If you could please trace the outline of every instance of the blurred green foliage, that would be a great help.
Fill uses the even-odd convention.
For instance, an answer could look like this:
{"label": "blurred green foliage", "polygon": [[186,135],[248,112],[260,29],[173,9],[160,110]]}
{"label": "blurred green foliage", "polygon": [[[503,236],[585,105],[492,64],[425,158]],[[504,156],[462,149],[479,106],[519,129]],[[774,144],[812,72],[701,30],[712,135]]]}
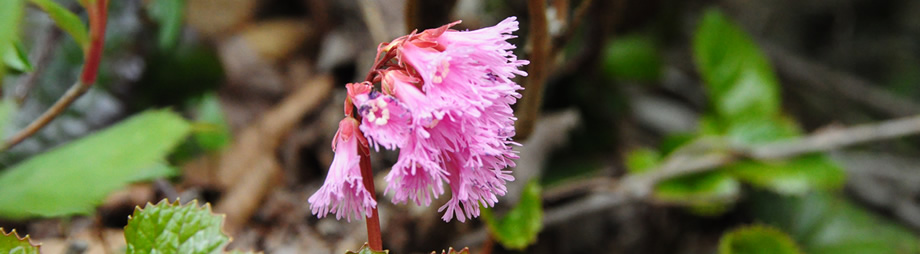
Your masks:
{"label": "blurred green foliage", "polygon": [[802,254],[801,250],[791,238],[785,233],[774,228],[761,225],[754,225],[735,229],[722,236],[719,245],[719,254]]}
{"label": "blurred green foliage", "polygon": [[23,12],[24,4],[23,0],[5,0],[0,2],[0,29],[0,42],[0,55],[3,59],[0,63],[0,84],[2,84],[4,75],[6,71],[6,59],[11,50],[15,50],[13,45],[18,39],[18,27]]}
{"label": "blurred green foliage", "polygon": [[528,246],[536,241],[538,234],[542,228],[543,209],[542,206],[542,189],[539,180],[532,180],[525,186],[518,204],[513,209],[502,216],[496,217],[489,208],[481,208],[482,218],[486,223],[492,235],[501,244],[508,249],[523,250]]}
{"label": "blurred green foliage", "polygon": [[92,213],[97,205],[111,192],[131,182],[174,175],[176,172],[164,164],[164,159],[168,152],[187,136],[191,128],[187,122],[175,113],[165,110],[152,110],[140,114],[107,129],[53,149],[5,169],[0,175],[0,205],[0,217],[10,219],[23,219],[33,217],[53,217]]}
{"label": "blurred green foliage", "polygon": [[89,38],[86,26],[78,16],[52,0],[29,0],[33,3],[47,13],[57,26],[59,28],[68,33],[81,48],[88,48]]}
{"label": "blurred green foliage", "polygon": [[662,71],[662,64],[660,54],[657,47],[651,39],[645,36],[637,35],[632,35],[614,39],[605,48],[603,67],[604,73],[620,80],[643,81],[655,81],[660,79]]}
{"label": "blurred green foliage", "polygon": [[31,72],[33,68],[31,63],[28,58],[26,51],[20,40],[16,39],[9,47],[12,48],[4,50],[4,55],[2,56],[2,60],[7,68],[19,72]]}
{"label": "blurred green foliage", "polygon": [[159,0],[157,1],[150,1],[147,9],[148,15],[154,19],[160,26],[157,37],[157,40],[159,48],[164,51],[170,51],[175,47],[181,34],[185,12],[185,0]]}
{"label": "blurred green foliage", "polygon": [[805,252],[812,254],[838,254],[861,253],[890,254],[899,253],[920,253],[920,238],[907,229],[879,217],[831,193],[813,192],[803,196],[783,196],[770,193],[755,193],[753,200],[751,210],[757,219],[790,233],[793,238],[800,242]]}
{"label": "blurred green foliage", "polygon": [[231,144],[232,135],[230,128],[220,104],[220,101],[215,93],[207,93],[192,107],[194,110],[194,116],[196,126],[202,126],[202,128],[198,128],[193,134],[194,139],[201,148],[208,152],[218,151]]}

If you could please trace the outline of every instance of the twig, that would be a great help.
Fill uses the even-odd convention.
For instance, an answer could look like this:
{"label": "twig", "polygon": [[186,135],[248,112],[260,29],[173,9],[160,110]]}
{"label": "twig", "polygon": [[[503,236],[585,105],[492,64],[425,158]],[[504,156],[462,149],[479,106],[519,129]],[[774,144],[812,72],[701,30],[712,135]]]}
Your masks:
{"label": "twig", "polygon": [[530,21],[529,36],[531,51],[528,68],[528,76],[525,81],[525,86],[518,110],[518,120],[516,123],[516,134],[515,139],[521,141],[527,138],[533,131],[542,103],[543,95],[544,91],[543,86],[548,70],[549,51],[550,37],[548,33],[548,24],[545,11],[546,9],[546,4],[545,0],[528,0],[528,12]]}
{"label": "twig", "polygon": [[72,103],[89,89],[96,80],[99,65],[103,49],[105,32],[107,19],[107,8],[108,0],[94,0],[90,5],[86,6],[89,18],[90,28],[90,42],[85,52],[84,66],[79,79],[62,97],[38,118],[7,140],[0,149],[0,151],[5,151],[19,143],[30,136],[36,133],[67,108]]}
{"label": "twig", "polygon": [[[573,18],[565,30],[559,37],[554,40],[550,54],[555,56],[560,52],[564,45],[573,37],[575,32],[581,23],[584,19],[587,12],[593,1],[594,0],[583,0],[579,4],[574,11]],[[557,13],[562,11],[557,9]]]}
{"label": "twig", "polygon": [[22,105],[37,82],[37,77],[43,73],[47,66],[48,62],[53,54],[58,44],[58,40],[62,33],[59,29],[51,27],[48,30],[47,34],[40,44],[35,57],[35,69],[24,77],[16,86],[14,91],[17,104]]}
{"label": "twig", "polygon": [[806,84],[826,92],[834,92],[848,99],[862,104],[895,117],[902,117],[920,114],[920,104],[881,89],[876,85],[857,77],[844,73],[838,72],[828,68],[808,61],[774,45],[764,44],[764,50],[774,62],[778,73],[798,83]]}
{"label": "twig", "polygon": [[[890,120],[823,132],[800,138],[750,147],[733,147],[731,151],[685,154],[676,154],[665,160],[657,169],[650,169],[648,173],[629,175],[616,182],[611,182],[608,186],[558,208],[547,209],[544,214],[543,222],[546,228],[557,225],[574,218],[616,207],[624,204],[648,199],[654,186],[660,181],[689,174],[707,172],[746,158],[761,160],[775,160],[818,152],[824,152],[859,144],[920,134],[920,115],[906,118]],[[485,228],[468,235],[460,240],[460,244],[473,245],[483,241],[486,235]],[[546,193],[554,193],[559,191],[547,190]]]}

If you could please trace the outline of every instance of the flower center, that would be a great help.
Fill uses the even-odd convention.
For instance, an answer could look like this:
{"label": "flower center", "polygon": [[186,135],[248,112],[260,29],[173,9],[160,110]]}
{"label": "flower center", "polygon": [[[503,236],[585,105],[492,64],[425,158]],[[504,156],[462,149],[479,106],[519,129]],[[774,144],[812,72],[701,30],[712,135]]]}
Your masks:
{"label": "flower center", "polygon": [[[386,107],[387,105],[384,100],[380,99],[376,103],[372,103],[369,112],[366,116],[367,120],[377,125],[385,125],[388,123],[389,115],[389,111]],[[377,112],[380,111],[380,115],[378,117]]]}

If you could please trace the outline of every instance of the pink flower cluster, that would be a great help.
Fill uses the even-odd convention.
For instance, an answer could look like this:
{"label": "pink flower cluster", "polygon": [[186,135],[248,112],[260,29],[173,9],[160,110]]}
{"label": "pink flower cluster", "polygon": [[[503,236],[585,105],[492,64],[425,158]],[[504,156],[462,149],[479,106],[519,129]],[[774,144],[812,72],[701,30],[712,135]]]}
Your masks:
{"label": "pink flower cluster", "polygon": [[344,149],[353,150],[363,142],[377,150],[381,147],[392,150],[399,149],[398,160],[386,177],[388,184],[386,192],[393,192],[393,203],[411,202],[427,206],[445,192],[444,182],[450,187],[451,199],[438,211],[444,211],[443,220],[448,221],[455,217],[461,221],[478,216],[480,204],[491,208],[506,191],[505,183],[514,179],[506,168],[512,167],[517,156],[510,145],[520,145],[512,141],[515,119],[511,107],[521,95],[516,91],[524,89],[510,79],[527,74],[518,68],[529,62],[517,59],[511,50],[516,47],[507,41],[518,28],[518,23],[513,16],[494,26],[472,31],[458,31],[449,29],[458,22],[401,37],[380,46],[373,81],[380,81],[381,91],[375,91],[371,82],[349,84],[345,112],[350,116],[353,104],[361,118],[359,128],[367,140],[354,137],[354,123],[340,124],[334,161],[323,187],[309,199],[314,213],[321,217],[330,212],[349,218],[363,211],[366,215],[376,204],[362,189],[360,171],[357,167],[357,151],[339,152]]}

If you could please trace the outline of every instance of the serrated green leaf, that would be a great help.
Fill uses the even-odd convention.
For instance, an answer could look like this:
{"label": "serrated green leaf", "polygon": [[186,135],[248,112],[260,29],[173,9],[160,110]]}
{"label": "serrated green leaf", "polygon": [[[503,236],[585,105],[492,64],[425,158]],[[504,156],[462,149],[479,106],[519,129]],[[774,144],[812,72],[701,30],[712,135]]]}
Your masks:
{"label": "serrated green leaf", "polygon": [[347,251],[346,254],[387,254],[390,252],[387,250],[379,251],[375,251],[370,248],[368,243],[365,243],[357,252],[353,251]]}
{"label": "serrated green leaf", "polygon": [[712,204],[722,204],[728,201],[734,200],[738,195],[740,191],[740,185],[738,181],[722,170],[712,171],[682,176],[662,181],[655,186],[654,197],[658,200],[665,202],[701,206],[698,208],[713,207]]}
{"label": "serrated green leaf", "polygon": [[632,151],[626,155],[626,162],[627,170],[630,174],[634,174],[646,172],[651,169],[652,169],[658,165],[661,159],[661,155],[657,151],[647,148],[641,148]]}
{"label": "serrated green leaf", "polygon": [[782,196],[770,193],[757,193],[754,197],[751,210],[757,219],[786,231],[798,242],[806,253],[815,254],[855,254],[870,253],[875,254],[920,253],[920,238],[909,230],[860,208],[844,199],[833,194],[822,192],[813,192],[807,195],[799,197],[791,196]]}
{"label": "serrated green leaf", "polygon": [[13,43],[9,45],[10,49],[4,50],[3,60],[7,68],[20,72],[30,72],[34,69],[32,65],[28,58],[28,55],[25,49],[20,40],[13,40]]}
{"label": "serrated green leaf", "polygon": [[748,118],[770,117],[776,115],[780,109],[779,87],[777,79],[765,56],[747,34],[734,24],[718,10],[712,9],[706,11],[697,31],[693,43],[694,59],[708,91],[711,103],[721,119],[732,122]]}
{"label": "serrated green leaf", "polygon": [[151,1],[148,7],[148,14],[161,26],[158,35],[158,44],[161,49],[166,50],[172,49],[176,44],[181,33],[182,26],[185,13],[185,0],[160,0],[156,1]]}
{"label": "serrated green leaf", "polygon": [[802,253],[800,249],[792,239],[785,233],[774,228],[761,225],[756,225],[737,228],[723,235],[720,241],[719,248],[719,254],[798,254]]}
{"label": "serrated green leaf", "polygon": [[[11,46],[18,38],[19,25],[23,12],[24,4],[22,0],[5,0],[0,2],[0,29],[0,42],[0,57],[6,58],[6,56],[11,53],[7,51],[14,50]],[[0,61],[0,83],[1,85],[7,67],[5,61]]]}
{"label": "serrated green leaf", "polygon": [[496,218],[492,213],[490,209],[482,209],[482,217],[488,226],[491,233],[500,244],[509,249],[513,249],[522,250],[536,241],[538,234],[542,228],[543,207],[542,209],[542,190],[538,180],[531,180],[524,189],[520,200],[517,206],[500,218]]}
{"label": "serrated green leaf", "polygon": [[46,12],[59,28],[68,33],[81,48],[87,49],[89,38],[86,26],[78,16],[52,0],[29,0],[34,4]]}
{"label": "serrated green leaf", "polygon": [[642,81],[651,81],[658,80],[661,76],[662,65],[660,56],[657,48],[652,40],[644,36],[638,35],[634,35],[614,39],[610,42],[605,49],[604,70],[606,74],[618,79]]}
{"label": "serrated green leaf", "polygon": [[167,110],[155,110],[142,113],[109,128],[56,148],[13,166],[0,173],[0,213],[0,217],[11,219],[23,219],[31,217],[49,217],[91,213],[94,209],[110,192],[137,180],[139,176],[164,176],[145,170],[157,170],[154,166],[162,164],[164,158],[168,152],[187,136],[190,128],[188,123],[178,115]]}
{"label": "serrated green leaf", "polygon": [[196,107],[195,117],[198,122],[206,124],[206,128],[197,128],[193,135],[199,146],[207,151],[218,151],[228,146],[231,142],[232,136],[223,111],[221,108],[219,100],[216,94],[212,93],[205,94]]}
{"label": "serrated green leaf", "polygon": [[225,216],[212,213],[209,203],[200,208],[196,201],[180,206],[178,201],[172,203],[164,200],[155,205],[149,203],[142,209],[138,207],[125,225],[126,254],[165,253],[179,253],[198,254],[221,253],[231,239],[223,233],[221,227]]}
{"label": "serrated green leaf", "polygon": [[[456,250],[451,247],[450,246],[449,250],[442,250],[441,254],[469,254],[470,252],[468,247],[463,249],[459,251]],[[437,252],[436,251],[432,251],[431,254],[437,254]]]}
{"label": "serrated green leaf", "polygon": [[780,194],[793,195],[800,195],[812,190],[831,190],[841,188],[845,182],[846,175],[843,169],[825,155],[813,154],[782,161],[745,161],[736,163],[727,167],[727,171],[737,178],[756,186],[769,189]]}
{"label": "serrated green leaf", "polygon": [[19,254],[40,254],[39,247],[40,246],[32,244],[30,239],[28,235],[23,238],[19,237],[15,229],[8,233],[4,231],[4,229],[0,226],[0,253]]}

